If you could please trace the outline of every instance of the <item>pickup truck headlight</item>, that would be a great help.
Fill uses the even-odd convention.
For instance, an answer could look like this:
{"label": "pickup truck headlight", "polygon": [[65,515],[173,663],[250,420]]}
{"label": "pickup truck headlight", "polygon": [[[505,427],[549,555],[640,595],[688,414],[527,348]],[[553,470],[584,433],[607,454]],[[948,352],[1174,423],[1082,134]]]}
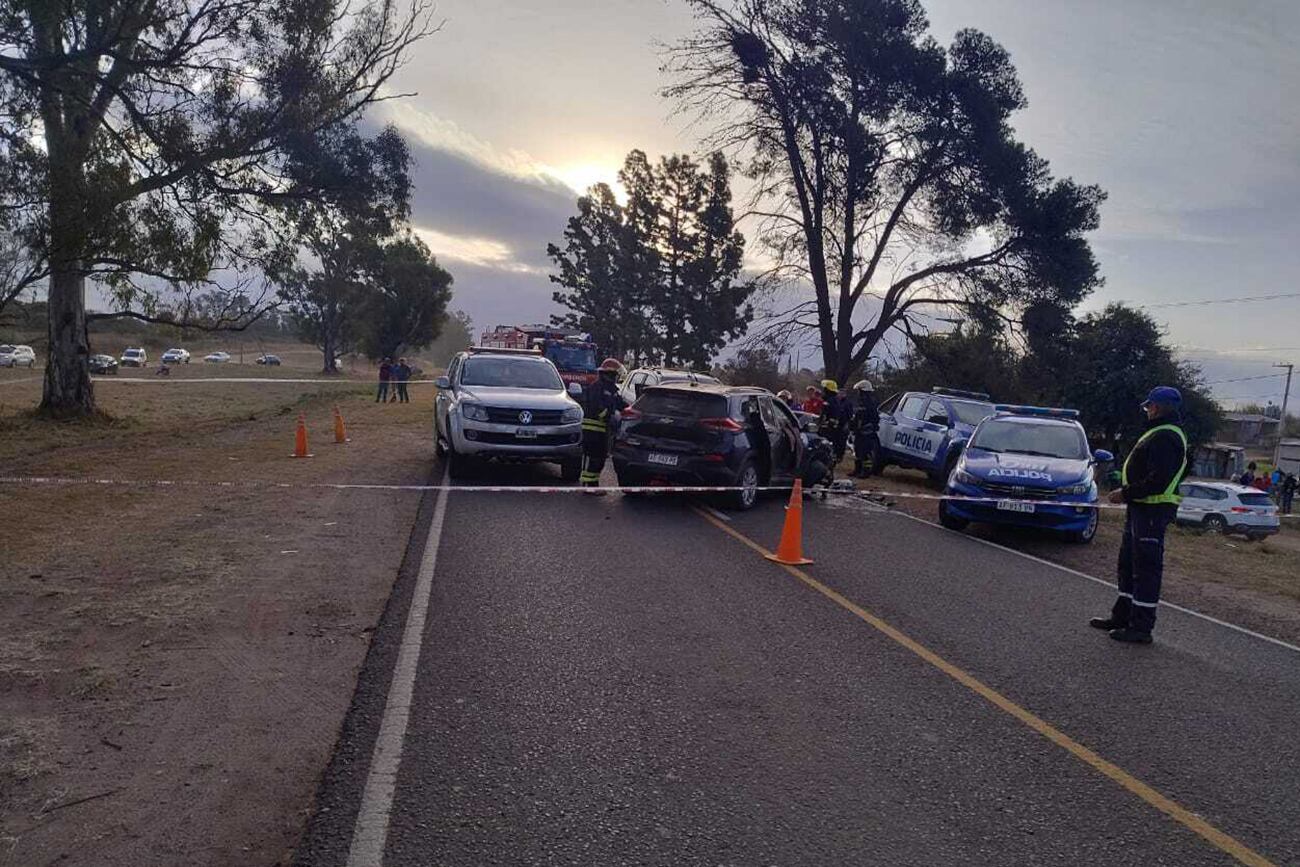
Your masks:
{"label": "pickup truck headlight", "polygon": [[954,471],[953,480],[958,483],[977,487],[982,483],[979,478],[960,468]]}
{"label": "pickup truck headlight", "polygon": [[584,414],[582,408],[576,406],[567,408],[563,411],[562,418],[562,423],[568,424],[581,422]]}
{"label": "pickup truck headlight", "polygon": [[486,422],[489,418],[487,410],[483,405],[477,403],[467,402],[461,402],[460,407],[463,417],[470,420]]}

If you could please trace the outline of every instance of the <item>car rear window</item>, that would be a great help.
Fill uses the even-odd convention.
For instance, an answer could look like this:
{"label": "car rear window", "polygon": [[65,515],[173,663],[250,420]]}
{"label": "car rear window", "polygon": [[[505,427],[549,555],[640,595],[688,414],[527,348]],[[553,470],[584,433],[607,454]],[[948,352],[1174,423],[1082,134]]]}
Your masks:
{"label": "car rear window", "polygon": [[645,415],[657,415],[693,419],[726,417],[727,413],[727,402],[723,396],[709,393],[694,393],[682,390],[651,389],[644,392],[633,406]]}
{"label": "car rear window", "polygon": [[1243,505],[1255,507],[1271,506],[1275,503],[1267,494],[1261,493],[1244,493],[1239,495],[1239,499]]}

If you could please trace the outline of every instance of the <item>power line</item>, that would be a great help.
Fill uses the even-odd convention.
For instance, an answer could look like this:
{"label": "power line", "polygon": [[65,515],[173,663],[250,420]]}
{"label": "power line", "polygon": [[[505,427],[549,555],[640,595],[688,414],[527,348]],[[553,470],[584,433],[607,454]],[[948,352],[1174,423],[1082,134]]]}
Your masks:
{"label": "power line", "polygon": [[1263,375],[1211,381],[1204,383],[1207,385],[1212,385],[1257,380],[1279,378],[1285,374],[1270,374]]}
{"label": "power line", "polygon": [[1247,296],[1218,299],[1205,299],[1192,301],[1172,302],[1138,305],[1134,305],[1138,309],[1151,309],[1202,306],[1229,303],[1245,303],[1295,298],[1300,298],[1300,292],[1294,292],[1257,296]]}

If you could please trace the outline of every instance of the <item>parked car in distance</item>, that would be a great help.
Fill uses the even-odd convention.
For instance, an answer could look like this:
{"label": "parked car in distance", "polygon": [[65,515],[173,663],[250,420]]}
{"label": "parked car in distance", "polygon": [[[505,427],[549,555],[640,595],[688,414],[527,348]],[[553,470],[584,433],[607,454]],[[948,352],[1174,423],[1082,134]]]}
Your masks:
{"label": "parked car in distance", "polygon": [[146,350],[142,348],[126,348],[119,359],[121,366],[138,367],[146,367],[148,364],[148,358]]}
{"label": "parked car in distance", "polygon": [[33,368],[35,361],[35,352],[31,346],[23,345],[7,345],[0,345],[0,367],[22,367]]}
{"label": "parked car in distance", "polygon": [[191,356],[189,352],[182,348],[170,348],[160,357],[163,364],[172,364],[189,363]]}
{"label": "parked car in distance", "polygon": [[1201,527],[1210,531],[1226,533],[1240,533],[1253,540],[1278,533],[1280,528],[1280,520],[1277,506],[1269,495],[1255,488],[1227,482],[1209,481],[1186,481],[1179,486],[1179,494],[1184,498],[1178,507],[1177,520],[1180,524]]}
{"label": "parked car in distance", "polygon": [[119,366],[118,361],[109,355],[102,354],[92,355],[89,359],[89,369],[92,374],[104,375],[117,374]]}
{"label": "parked car in distance", "polygon": [[738,489],[729,496],[731,505],[743,511],[757,503],[759,487],[790,487],[801,468],[804,442],[797,419],[783,403],[763,388],[687,382],[679,382],[646,388],[633,406],[624,411],[612,454],[619,485],[724,486]]}
{"label": "parked car in distance", "polygon": [[582,394],[582,386],[574,381],[567,388],[554,364],[537,351],[495,348],[475,348],[457,354],[448,366],[446,375],[437,379],[434,420],[435,448],[447,463],[451,478],[463,479],[476,464],[486,459],[508,462],[551,462],[559,464],[564,481],[577,481],[581,472],[583,410],[573,396]]}
{"label": "parked car in distance", "polygon": [[276,355],[272,354],[263,354],[256,359],[255,363],[259,365],[272,366],[280,366],[282,363],[281,359]]}
{"label": "parked car in distance", "polygon": [[706,384],[719,384],[718,380],[713,376],[688,370],[657,368],[642,368],[632,371],[619,386],[620,393],[629,404],[634,403],[646,389],[653,386],[667,383],[682,382]]}
{"label": "parked car in distance", "polygon": [[231,360],[231,356],[229,353],[222,351],[217,351],[204,356],[204,361],[207,363],[227,363]]}

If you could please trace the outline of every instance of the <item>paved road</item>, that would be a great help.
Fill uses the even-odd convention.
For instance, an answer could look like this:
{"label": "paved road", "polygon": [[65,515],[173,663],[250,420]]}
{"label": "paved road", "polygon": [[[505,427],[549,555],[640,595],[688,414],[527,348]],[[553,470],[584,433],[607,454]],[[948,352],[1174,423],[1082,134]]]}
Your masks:
{"label": "paved road", "polygon": [[[783,509],[775,499],[723,523],[678,500],[461,493],[448,497],[382,858],[383,865],[613,864],[1232,864],[1256,855],[1277,864],[1300,864],[1300,653],[1179,612],[1162,610],[1155,647],[1119,646],[1083,623],[1111,602],[1107,589],[1069,573],[862,503],[812,504],[805,510],[807,551],[817,562],[801,576],[767,562],[732,532],[771,546],[778,536]],[[423,540],[418,528],[299,857],[300,864],[345,865],[421,559]]]}

